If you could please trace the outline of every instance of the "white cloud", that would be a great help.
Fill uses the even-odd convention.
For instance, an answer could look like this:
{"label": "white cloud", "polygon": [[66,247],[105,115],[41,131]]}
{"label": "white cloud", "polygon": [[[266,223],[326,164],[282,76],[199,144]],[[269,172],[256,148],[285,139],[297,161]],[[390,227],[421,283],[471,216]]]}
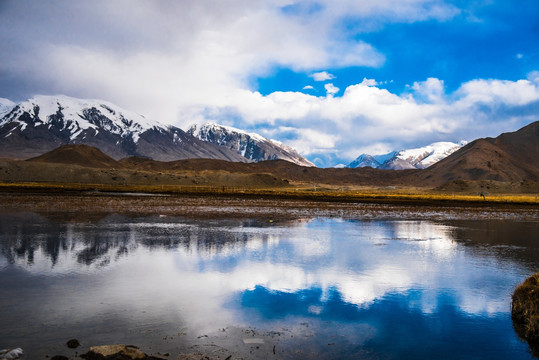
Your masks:
{"label": "white cloud", "polygon": [[[228,99],[226,108],[214,109],[216,118],[225,118],[230,111],[251,127],[274,127],[271,136],[295,147],[304,154],[312,158],[319,157],[326,167],[337,163],[351,161],[360,154],[353,154],[353,150],[384,153],[414,144],[423,145],[427,142],[446,141],[472,140],[479,137],[496,136],[505,131],[512,131],[536,119],[533,111],[527,115],[522,111],[510,121],[501,113],[497,119],[499,109],[532,105],[539,101],[539,83],[531,80],[506,81],[496,80],[475,80],[465,83],[454,93],[446,94],[442,80],[431,78],[423,82],[414,83],[410,88],[412,93],[395,94],[377,86],[373,79],[364,79],[361,83],[347,87],[342,96],[334,97],[329,90],[327,96],[315,96],[298,92],[276,92],[266,96],[250,91],[237,92]],[[530,74],[530,79],[536,79],[535,74]],[[336,157],[337,152],[342,156]]]}
{"label": "white cloud", "polygon": [[314,87],[310,85],[307,85],[303,87],[303,90],[313,90],[314,88]]}
{"label": "white cloud", "polygon": [[294,128],[295,138],[287,142],[301,153],[305,155],[336,152],[335,151],[337,143],[340,139],[340,135],[335,135],[309,128]]}
{"label": "white cloud", "polygon": [[419,98],[431,102],[438,102],[442,101],[442,97],[445,91],[444,88],[444,81],[436,78],[429,78],[425,81],[421,82],[415,82],[411,87]]}
{"label": "white cloud", "polygon": [[331,83],[327,83],[329,84],[325,84],[324,87],[325,88],[328,95],[333,95],[339,92],[339,88],[335,86]]}
{"label": "white cloud", "polygon": [[537,84],[529,80],[508,81],[506,80],[485,80],[481,79],[468,82],[462,85],[458,92],[463,96],[461,103],[466,105],[477,104],[493,105],[498,104],[513,106],[518,106],[527,104],[539,100],[539,88]]}
{"label": "white cloud", "polygon": [[[0,16],[0,48],[11,55],[0,62],[0,72],[11,76],[0,78],[0,96],[9,97],[9,91],[31,95],[36,93],[63,94],[78,97],[102,98],[162,122],[184,126],[197,120],[197,108],[225,107],[229,94],[249,89],[250,79],[264,75],[277,65],[308,73],[319,69],[352,66],[382,66],[385,56],[363,40],[347,41],[365,29],[351,28],[344,31],[340,27],[343,18],[369,19],[369,26],[380,26],[393,22],[408,22],[434,19],[442,21],[458,14],[458,9],[435,0],[422,0],[362,2],[347,0],[338,2],[326,0],[320,2],[320,10],[312,13],[299,11],[297,16],[283,11],[282,7],[289,5],[301,7],[301,3],[286,1],[236,0],[225,3],[216,0],[171,2],[117,1],[95,0],[90,3],[58,0],[54,4],[23,0],[4,4]],[[333,75],[321,71],[329,81]]]}
{"label": "white cloud", "polygon": [[335,76],[331,74],[326,71],[322,71],[324,72],[319,72],[311,74],[310,77],[311,77],[316,81],[325,81],[330,80],[335,78]]}

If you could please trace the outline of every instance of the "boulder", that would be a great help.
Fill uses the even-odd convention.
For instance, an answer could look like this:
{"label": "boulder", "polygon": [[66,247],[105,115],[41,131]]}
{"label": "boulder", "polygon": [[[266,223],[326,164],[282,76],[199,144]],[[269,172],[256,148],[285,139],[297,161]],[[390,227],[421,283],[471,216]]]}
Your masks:
{"label": "boulder", "polygon": [[139,359],[143,360],[148,359],[155,359],[154,357],[150,357],[136,347],[128,345],[119,344],[117,345],[112,345],[92,346],[89,351],[85,354],[81,355],[82,358],[89,360],[132,360]]}

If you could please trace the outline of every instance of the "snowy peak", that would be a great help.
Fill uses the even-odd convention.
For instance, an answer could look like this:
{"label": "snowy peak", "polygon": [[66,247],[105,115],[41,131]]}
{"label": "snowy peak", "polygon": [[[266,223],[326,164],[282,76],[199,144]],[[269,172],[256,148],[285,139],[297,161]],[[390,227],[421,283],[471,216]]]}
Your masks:
{"label": "snowy peak", "polygon": [[104,131],[124,137],[131,137],[134,142],[138,141],[141,133],[151,129],[167,131],[167,127],[154,121],[150,121],[141,115],[121,108],[109,102],[98,100],[84,100],[61,95],[59,96],[36,96],[13,107],[11,111],[1,120],[0,125],[12,121],[19,122],[22,130],[29,126],[44,126],[48,127],[55,126],[60,131],[68,132],[71,140],[75,140],[84,130],[92,129],[95,135],[100,131]]}
{"label": "snowy peak", "polygon": [[10,112],[16,104],[13,102],[9,100],[4,98],[0,98],[0,119],[6,114]]}
{"label": "snowy peak", "polygon": [[191,126],[187,133],[205,142],[209,142],[234,151],[249,160],[257,162],[259,161],[280,159],[289,161],[301,166],[316,166],[299,154],[296,150],[277,141],[268,139],[258,134],[248,132],[228,126],[220,125],[212,122],[208,122],[199,127],[196,125]]}
{"label": "snowy peak", "polygon": [[213,122],[207,122],[201,126],[192,125],[187,132],[203,141],[212,142],[222,146],[227,146],[230,141],[232,136],[235,136],[245,140],[252,140],[258,142],[264,142],[268,140],[257,133],[250,133],[233,127],[217,124]]}
{"label": "snowy peak", "polygon": [[428,167],[443,159],[467,144],[466,140],[458,143],[446,142],[437,142],[423,147],[392,152],[380,155],[376,155],[362,154],[347,166],[351,168],[364,167],[369,166],[375,168],[399,170],[406,169],[423,169]]}
{"label": "snowy peak", "polygon": [[376,155],[362,154],[347,166],[347,167],[351,168],[366,167],[378,168],[388,160],[394,157],[398,153],[394,151],[386,154]]}
{"label": "snowy peak", "polygon": [[443,159],[467,144],[466,140],[458,143],[446,142],[437,142],[420,148],[404,150],[401,151],[395,156],[399,159],[409,164],[414,168],[424,169]]}

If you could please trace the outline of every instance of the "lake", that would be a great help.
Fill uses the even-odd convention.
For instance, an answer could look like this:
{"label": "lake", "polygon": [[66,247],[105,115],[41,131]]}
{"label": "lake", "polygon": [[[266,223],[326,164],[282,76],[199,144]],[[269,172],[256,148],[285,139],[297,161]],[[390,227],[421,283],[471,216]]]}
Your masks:
{"label": "lake", "polygon": [[[341,208],[354,208],[360,212],[310,211],[308,215],[290,205],[287,211],[271,210],[282,216],[267,216],[258,204],[244,204],[244,212],[255,216],[187,216],[170,211],[87,213],[61,212],[61,205],[50,206],[55,210],[34,212],[27,208],[3,210],[0,220],[0,348],[23,347],[27,360],[60,354],[68,356],[87,351],[88,346],[119,343],[136,344],[148,353],[169,353],[172,360],[179,353],[201,353],[215,358],[284,359],[300,358],[423,359],[531,359],[528,346],[515,335],[510,316],[511,295],[515,287],[539,268],[539,223],[537,208],[525,209],[525,217],[510,209],[427,208],[409,207],[406,214],[391,205],[347,204]],[[70,338],[78,338],[83,347],[71,351],[64,345]]]}

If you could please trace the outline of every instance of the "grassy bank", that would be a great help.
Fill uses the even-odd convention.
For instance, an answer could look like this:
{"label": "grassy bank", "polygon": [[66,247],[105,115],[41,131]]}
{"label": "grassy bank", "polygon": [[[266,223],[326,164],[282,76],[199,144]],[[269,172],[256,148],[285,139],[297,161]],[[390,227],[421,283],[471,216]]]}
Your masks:
{"label": "grassy bank", "polygon": [[340,187],[322,187],[310,185],[304,185],[267,188],[251,187],[209,186],[161,185],[122,185],[98,184],[27,182],[19,183],[0,183],[0,191],[9,192],[65,192],[142,193],[180,195],[215,195],[265,197],[292,199],[308,199],[322,201],[335,201],[398,202],[425,203],[458,203],[481,204],[514,204],[539,205],[538,195],[529,194],[489,194],[443,193],[422,189],[408,188]]}
{"label": "grassy bank", "polygon": [[514,327],[518,335],[527,341],[531,349],[534,356],[539,356],[539,272],[528,278],[520,285],[516,289],[512,297],[512,318]]}

